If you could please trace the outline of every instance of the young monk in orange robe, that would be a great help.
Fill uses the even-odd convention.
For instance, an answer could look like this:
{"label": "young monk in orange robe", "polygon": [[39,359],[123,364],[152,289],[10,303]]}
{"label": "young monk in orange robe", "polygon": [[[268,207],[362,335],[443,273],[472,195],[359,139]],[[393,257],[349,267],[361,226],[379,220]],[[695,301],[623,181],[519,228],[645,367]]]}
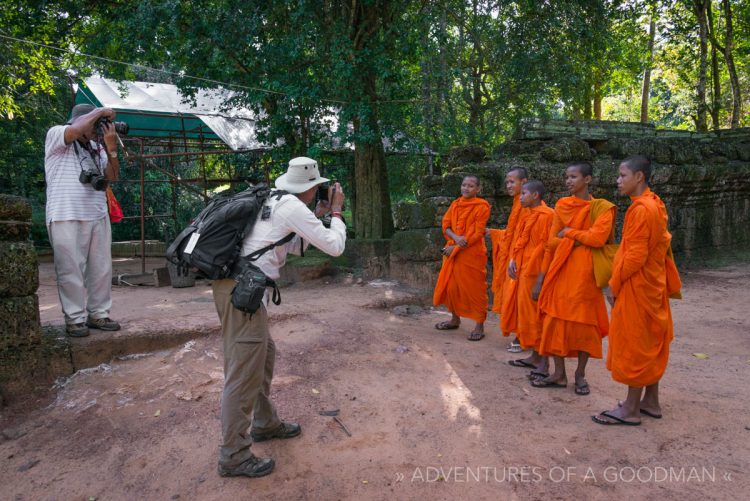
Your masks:
{"label": "young monk in orange robe", "polygon": [[555,371],[549,377],[532,380],[532,386],[539,388],[567,387],[564,357],[578,357],[578,364],[575,374],[575,394],[586,395],[591,392],[585,377],[585,368],[589,357],[602,358],[602,339],[608,333],[608,317],[603,295],[596,282],[591,249],[603,247],[612,236],[616,207],[606,200],[594,199],[589,192],[593,169],[589,163],[581,162],[567,167],[565,175],[566,186],[572,195],[557,202],[544,262],[533,292],[539,296],[539,309],[543,324],[539,353],[555,357]]}
{"label": "young monk in orange robe", "polygon": [[641,414],[659,419],[662,415],[658,394],[658,387],[668,362],[670,342],[673,338],[673,324],[668,297],[679,297],[681,282],[671,254],[671,235],[668,230],[668,218],[665,206],[658,196],[649,189],[648,184],[651,174],[651,162],[645,157],[637,155],[626,159],[619,165],[618,189],[622,195],[630,196],[632,203],[625,216],[622,241],[615,258],[610,286],[613,305],[607,361],[607,368],[611,371],[613,379],[628,386],[627,399],[616,408],[591,417],[596,423],[608,425],[640,425]]}
{"label": "young monk in orange robe", "polygon": [[[486,230],[492,241],[492,253],[493,275],[492,283],[493,299],[492,311],[502,315],[503,296],[515,296],[517,284],[511,280],[507,280],[507,269],[514,244],[518,236],[521,224],[528,213],[520,204],[520,195],[523,184],[527,181],[528,173],[524,167],[513,167],[506,175],[505,184],[508,195],[513,197],[513,203],[505,230],[493,229]],[[514,338],[507,350],[515,354],[523,351],[517,338]],[[508,337],[512,331],[503,331],[503,336]]]}
{"label": "young monk in orange robe", "polygon": [[447,242],[442,251],[444,256],[443,263],[434,292],[433,301],[435,305],[444,304],[452,314],[451,320],[438,323],[435,327],[439,330],[458,329],[461,317],[472,318],[477,324],[467,339],[474,341],[478,341],[484,338],[484,323],[487,313],[488,300],[486,284],[486,271],[487,253],[484,239],[485,235],[485,227],[490,215],[490,204],[477,196],[482,188],[478,176],[469,175],[463,179],[461,187],[462,196],[453,202],[444,216],[442,226]]}
{"label": "young monk in orange robe", "polygon": [[508,268],[508,277],[518,283],[514,310],[506,310],[507,305],[512,303],[505,298],[501,321],[502,331],[516,331],[522,348],[534,350],[528,358],[510,360],[509,365],[532,369],[529,375],[530,379],[548,376],[548,359],[538,354],[542,331],[536,299],[532,299],[532,289],[540,271],[555,211],[548,207],[542,199],[545,191],[543,183],[532,180],[523,185],[520,197],[521,206],[529,210],[529,214],[522,223],[519,232],[519,236],[514,246]]}

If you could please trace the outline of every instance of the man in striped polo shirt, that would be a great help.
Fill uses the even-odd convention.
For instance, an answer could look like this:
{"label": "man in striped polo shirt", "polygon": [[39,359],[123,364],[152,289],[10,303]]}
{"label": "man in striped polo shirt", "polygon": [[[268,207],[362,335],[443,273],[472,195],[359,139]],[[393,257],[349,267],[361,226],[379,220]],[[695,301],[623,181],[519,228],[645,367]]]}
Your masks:
{"label": "man in striped polo shirt", "polygon": [[[86,104],[79,104],[73,108],[70,121],[65,125],[54,126],[47,132],[45,144],[46,210],[46,223],[53,252],[59,295],[65,319],[67,335],[74,337],[89,336],[89,328],[112,331],[120,330],[120,325],[110,319],[112,262],[111,257],[111,232],[105,188],[107,183],[117,180],[119,173],[119,163],[117,155],[117,137],[114,125],[111,121],[116,113],[110,108],[99,108]],[[110,119],[101,129],[104,134],[97,136],[96,125],[103,118]],[[93,173],[94,184],[91,176],[80,176],[83,171]],[[104,179],[94,177],[101,175]]]}

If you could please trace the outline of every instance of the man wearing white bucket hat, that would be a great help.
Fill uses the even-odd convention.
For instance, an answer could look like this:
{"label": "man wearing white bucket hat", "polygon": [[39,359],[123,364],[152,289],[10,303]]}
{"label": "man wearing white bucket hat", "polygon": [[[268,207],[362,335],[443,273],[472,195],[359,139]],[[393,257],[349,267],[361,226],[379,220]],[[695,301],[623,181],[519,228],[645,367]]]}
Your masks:
{"label": "man wearing white bucket hat", "polygon": [[[218,470],[220,475],[258,477],[271,473],[275,464],[272,458],[257,458],[250,450],[251,443],[277,438],[284,439],[299,435],[302,429],[298,424],[281,421],[269,397],[275,358],[275,345],[269,333],[267,315],[268,291],[260,308],[251,316],[232,306],[232,292],[236,283],[232,278],[213,281],[213,296],[221,322],[223,337],[225,382],[221,405],[222,443],[220,449]],[[277,280],[288,253],[299,254],[310,244],[330,255],[337,256],[343,254],[346,238],[346,227],[341,217],[344,195],[338,182],[329,189],[329,202],[319,201],[314,213],[307,207],[315,198],[318,186],[329,180],[320,176],[317,161],[306,157],[299,157],[291,160],[286,172],[275,181],[276,188],[289,193],[282,196],[271,195],[267,200],[251,233],[244,239],[241,254],[244,256],[282,240],[291,233],[296,233],[293,239],[262,254],[254,263],[270,279]],[[319,218],[331,212],[331,228],[325,228]]]}

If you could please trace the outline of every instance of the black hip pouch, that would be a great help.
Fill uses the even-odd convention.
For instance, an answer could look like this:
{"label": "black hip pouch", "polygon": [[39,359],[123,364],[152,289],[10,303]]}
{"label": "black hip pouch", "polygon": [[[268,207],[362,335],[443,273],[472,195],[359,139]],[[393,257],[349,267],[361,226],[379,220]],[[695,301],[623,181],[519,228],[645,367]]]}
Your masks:
{"label": "black hip pouch", "polygon": [[260,308],[267,288],[271,287],[273,289],[272,300],[274,304],[278,305],[281,301],[280,292],[274,280],[270,279],[256,266],[248,261],[243,263],[240,273],[235,277],[236,284],[232,292],[231,301],[233,306],[239,310],[252,315]]}

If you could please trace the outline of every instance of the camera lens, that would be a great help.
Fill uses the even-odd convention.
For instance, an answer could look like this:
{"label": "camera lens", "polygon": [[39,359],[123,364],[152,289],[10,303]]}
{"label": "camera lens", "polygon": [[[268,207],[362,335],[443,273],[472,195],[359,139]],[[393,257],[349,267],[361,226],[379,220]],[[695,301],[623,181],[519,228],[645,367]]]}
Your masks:
{"label": "camera lens", "polygon": [[93,175],[91,180],[91,184],[94,189],[98,191],[103,191],[107,189],[108,183],[107,179],[102,176],[97,175]]}
{"label": "camera lens", "polygon": [[129,131],[129,126],[127,123],[123,122],[114,122],[116,132],[121,135],[127,135]]}

